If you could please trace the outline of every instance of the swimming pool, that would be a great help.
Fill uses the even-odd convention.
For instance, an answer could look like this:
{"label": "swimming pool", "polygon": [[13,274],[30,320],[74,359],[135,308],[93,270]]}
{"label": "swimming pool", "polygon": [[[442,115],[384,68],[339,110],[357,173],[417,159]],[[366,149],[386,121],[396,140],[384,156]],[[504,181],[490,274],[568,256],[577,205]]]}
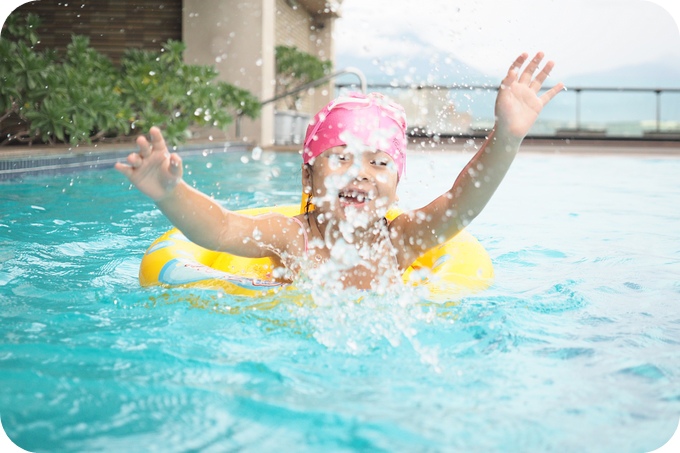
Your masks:
{"label": "swimming pool", "polygon": [[[292,299],[245,300],[210,291],[143,289],[137,283],[138,266],[145,248],[169,226],[160,213],[113,170],[34,178],[0,185],[0,410],[4,430],[19,446],[32,451],[567,451],[644,452],[659,447],[673,434],[680,415],[680,190],[680,159],[667,157],[550,155],[522,153],[487,208],[468,229],[483,242],[495,263],[496,279],[493,288],[447,305],[433,305],[409,295],[396,300],[369,298],[359,305],[338,294],[313,309]],[[298,202],[301,193],[298,155],[236,153],[188,157],[188,179],[232,209]],[[402,207],[416,207],[446,189],[470,156],[465,153],[411,152],[406,177],[399,188]]]}

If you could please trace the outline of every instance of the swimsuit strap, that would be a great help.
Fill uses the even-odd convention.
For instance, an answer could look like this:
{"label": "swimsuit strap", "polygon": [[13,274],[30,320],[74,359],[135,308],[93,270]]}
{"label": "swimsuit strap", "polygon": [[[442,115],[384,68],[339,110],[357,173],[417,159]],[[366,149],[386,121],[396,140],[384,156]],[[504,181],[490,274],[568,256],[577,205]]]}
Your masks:
{"label": "swimsuit strap", "polygon": [[308,251],[308,235],[306,229],[304,225],[300,220],[295,217],[291,217],[300,227],[302,230],[304,235],[305,255]]}

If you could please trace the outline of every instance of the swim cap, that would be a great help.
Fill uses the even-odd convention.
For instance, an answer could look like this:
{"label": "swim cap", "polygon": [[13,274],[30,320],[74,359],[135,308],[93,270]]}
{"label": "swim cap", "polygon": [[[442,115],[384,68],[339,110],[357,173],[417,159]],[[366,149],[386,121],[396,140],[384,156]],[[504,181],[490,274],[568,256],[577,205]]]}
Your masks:
{"label": "swim cap", "polygon": [[338,97],[317,113],[307,129],[303,149],[303,162],[308,163],[326,150],[333,147],[343,145],[382,151],[391,156],[396,165],[398,176],[401,177],[405,170],[405,153],[407,144],[405,112],[401,106],[390,101],[380,93],[361,94],[357,92],[344,96]]}

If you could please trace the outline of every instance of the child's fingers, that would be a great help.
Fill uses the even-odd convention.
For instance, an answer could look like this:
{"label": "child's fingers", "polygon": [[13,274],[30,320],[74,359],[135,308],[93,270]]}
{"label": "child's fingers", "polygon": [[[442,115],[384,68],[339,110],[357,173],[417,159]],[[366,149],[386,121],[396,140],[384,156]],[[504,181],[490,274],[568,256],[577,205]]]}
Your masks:
{"label": "child's fingers", "polygon": [[521,68],[528,57],[528,53],[522,53],[512,64],[509,69],[508,73],[515,71],[515,72],[519,72],[520,67]]}
{"label": "child's fingers", "polygon": [[521,75],[519,79],[520,83],[529,84],[533,77],[534,73],[540,64],[544,56],[543,52],[538,52],[525,68]]}
{"label": "child's fingers", "polygon": [[171,153],[169,160],[170,162],[169,169],[170,173],[174,176],[181,176],[182,172],[182,161],[179,155],[175,153]]}
{"label": "child's fingers", "polygon": [[134,168],[133,169],[138,167],[141,166],[142,162],[142,156],[139,156],[141,155],[136,153],[132,153],[127,156],[127,161],[130,167]]}
{"label": "child's fingers", "polygon": [[549,90],[544,93],[540,98],[543,104],[544,105],[545,105],[549,102],[561,91],[565,88],[564,84],[560,82]]}
{"label": "child's fingers", "polygon": [[529,54],[523,53],[512,63],[508,70],[508,73],[502,81],[499,89],[504,89],[509,87],[513,83],[517,81],[519,71],[524,63],[528,57]]}
{"label": "child's fingers", "polygon": [[153,126],[150,130],[151,141],[153,148],[164,151],[166,149],[166,145],[161,131],[157,126]]}
{"label": "child's fingers", "polygon": [[540,72],[536,75],[535,79],[531,82],[530,87],[537,93],[541,87],[550,74],[554,66],[554,62],[549,61]]}
{"label": "child's fingers", "polygon": [[149,156],[151,154],[152,148],[151,144],[149,142],[146,137],[143,136],[139,136],[136,141],[137,144],[139,149],[139,155],[144,158]]}
{"label": "child's fingers", "polygon": [[129,165],[127,165],[121,162],[117,162],[114,166],[115,169],[124,175],[129,178],[131,177],[133,172],[133,168]]}
{"label": "child's fingers", "polygon": [[159,128],[155,126],[150,128],[149,134],[150,136],[150,141],[144,136],[139,136],[136,141],[139,148],[139,155],[143,158],[149,157],[154,149],[163,152],[165,152],[167,148],[163,137],[161,132]]}

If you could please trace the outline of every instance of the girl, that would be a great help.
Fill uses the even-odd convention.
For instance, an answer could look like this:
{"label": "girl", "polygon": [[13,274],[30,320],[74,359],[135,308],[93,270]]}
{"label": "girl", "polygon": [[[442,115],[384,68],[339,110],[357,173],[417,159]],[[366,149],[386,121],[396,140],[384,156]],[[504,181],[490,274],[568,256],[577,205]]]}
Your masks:
{"label": "girl", "polygon": [[496,122],[492,133],[456,179],[451,189],[423,208],[402,214],[388,222],[384,216],[397,199],[396,187],[405,170],[406,126],[403,109],[379,95],[357,95],[336,99],[318,113],[308,127],[303,150],[302,183],[307,203],[304,212],[294,217],[273,214],[251,217],[226,210],[212,199],[186,184],[182,179],[182,161],[176,153],[169,153],[159,128],[150,129],[151,143],[144,137],[137,138],[139,152],[129,154],[126,164],[117,162],[116,169],[125,175],[138,189],[151,198],[174,225],[190,240],[206,248],[252,258],[269,257],[285,271],[276,275],[279,280],[291,281],[302,272],[317,274],[324,284],[350,288],[378,290],[401,281],[400,275],[416,258],[429,249],[453,237],[480,213],[502,180],[526,135],[544,106],[564,87],[561,83],[539,96],[539,90],[554,66],[550,61],[536,74],[543,57],[539,52],[520,73],[528,55],[523,53],[512,64],[498,91],[495,108]]}

